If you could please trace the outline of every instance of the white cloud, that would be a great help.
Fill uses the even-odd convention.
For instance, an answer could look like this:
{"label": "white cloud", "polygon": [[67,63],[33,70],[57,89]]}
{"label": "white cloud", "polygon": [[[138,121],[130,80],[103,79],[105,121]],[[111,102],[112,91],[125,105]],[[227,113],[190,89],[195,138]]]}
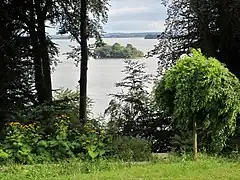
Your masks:
{"label": "white cloud", "polygon": [[109,15],[110,17],[114,16],[118,16],[122,15],[126,13],[130,14],[131,13],[137,13],[142,12],[148,8],[145,7],[138,7],[134,8],[121,8],[111,9],[110,7]]}
{"label": "white cloud", "polygon": [[108,23],[104,26],[104,30],[107,32],[131,32],[152,31],[163,31],[166,17],[166,8],[162,5],[161,4],[161,0],[111,0],[111,6],[109,9],[109,18]]}
{"label": "white cloud", "polygon": [[164,29],[164,21],[158,21],[140,20],[137,20],[133,21],[117,21],[110,23],[105,26],[105,31],[108,32],[152,32],[154,31],[158,32],[162,32]]}
{"label": "white cloud", "polygon": [[[111,0],[111,7],[109,7],[109,13],[108,11],[109,18],[108,23],[104,26],[104,30],[107,32],[135,32],[152,31],[156,31],[160,32],[164,30],[164,26],[166,17],[166,8],[162,5],[161,4],[161,0]],[[48,27],[47,31],[51,34],[55,34],[56,30]]]}

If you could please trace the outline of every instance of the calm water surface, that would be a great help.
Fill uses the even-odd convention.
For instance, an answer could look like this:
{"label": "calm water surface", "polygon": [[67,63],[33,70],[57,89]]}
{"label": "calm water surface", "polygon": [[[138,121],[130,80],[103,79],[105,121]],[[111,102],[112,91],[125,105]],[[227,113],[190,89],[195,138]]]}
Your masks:
{"label": "calm water surface", "polygon": [[[120,81],[124,78],[124,74],[121,72],[124,68],[125,65],[122,59],[103,59],[99,60],[89,59],[88,78],[88,96],[94,101],[94,105],[93,110],[94,114],[102,114],[108,105],[111,98],[107,95],[110,93],[117,93],[120,89],[115,87],[115,83]],[[79,68],[75,66],[74,61],[66,59],[66,55],[62,54],[68,52],[72,49],[68,45],[74,45],[74,43],[67,40],[54,40],[59,46],[60,54],[59,58],[62,62],[57,67],[55,71],[52,76],[53,86],[54,89],[63,88],[75,89],[78,84],[79,76]],[[117,42],[123,45],[129,44],[133,44],[137,49],[141,50],[146,53],[153,48],[154,45],[157,44],[157,40],[146,40],[142,38],[115,38],[113,39],[104,39],[105,42],[111,45]],[[147,59],[143,58],[137,60],[146,62],[147,69],[146,67],[147,72],[152,74],[156,74],[157,66],[157,58],[151,58]],[[149,86],[149,91],[151,88]]]}

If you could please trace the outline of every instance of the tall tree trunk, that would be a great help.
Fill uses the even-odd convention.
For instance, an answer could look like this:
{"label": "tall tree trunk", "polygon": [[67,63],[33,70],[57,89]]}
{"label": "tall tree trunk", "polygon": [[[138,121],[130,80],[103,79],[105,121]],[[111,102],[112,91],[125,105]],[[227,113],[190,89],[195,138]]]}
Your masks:
{"label": "tall tree trunk", "polygon": [[197,137],[197,125],[195,117],[194,116],[193,123],[193,144],[194,156],[194,160],[197,161],[198,156],[198,152]]}
{"label": "tall tree trunk", "polygon": [[[32,27],[30,29],[30,37],[32,42],[34,58],[33,56],[34,68],[35,85],[38,102],[40,104],[44,102],[45,100],[45,95],[43,86],[44,82],[43,79],[42,66],[41,59],[39,55],[38,40],[36,31],[34,27]],[[34,24],[32,25],[34,26]]]}
{"label": "tall tree trunk", "polygon": [[32,40],[33,44],[34,61],[35,73],[35,85],[36,87],[38,100],[40,104],[46,101],[51,101],[52,99],[52,90],[51,75],[50,64],[50,60],[48,52],[48,45],[46,42],[45,22],[47,11],[48,6],[50,6],[50,1],[47,1],[46,6],[43,11],[41,6],[41,2],[40,0],[36,0],[32,5],[31,12],[31,19],[30,36]]}
{"label": "tall tree trunk", "polygon": [[87,77],[88,61],[88,57],[87,36],[87,0],[81,0],[81,25],[80,29],[81,43],[81,58],[80,77],[80,82],[79,80],[80,86],[80,107],[79,114],[80,122],[83,126],[86,122],[87,118],[86,112],[87,100]]}
{"label": "tall tree trunk", "polygon": [[[41,59],[38,55],[38,49],[40,48],[37,48],[38,46],[37,42],[34,40],[33,41],[33,46],[34,58],[33,56],[34,60],[33,59],[34,63],[34,71],[35,81],[35,85],[37,96],[37,97],[39,104],[43,103],[45,100],[45,94],[44,85],[42,69]],[[35,39],[35,37],[31,38],[33,39]]]}
{"label": "tall tree trunk", "polygon": [[41,52],[42,62],[43,73],[44,81],[45,97],[45,101],[51,101],[52,99],[52,86],[51,75],[50,60],[48,52],[48,45],[46,41],[45,25],[45,21],[41,18],[39,18],[38,25],[38,35],[40,46],[38,47],[40,47],[39,51]]}
{"label": "tall tree trunk", "polygon": [[34,4],[33,1],[31,5],[30,17],[30,21],[28,25],[29,27],[29,31],[30,37],[32,44],[33,59],[34,65],[34,69],[35,85],[38,102],[40,104],[44,102],[45,100],[44,84],[44,82],[42,70],[41,53],[40,51],[39,53],[39,46],[38,35],[36,29],[36,24]]}

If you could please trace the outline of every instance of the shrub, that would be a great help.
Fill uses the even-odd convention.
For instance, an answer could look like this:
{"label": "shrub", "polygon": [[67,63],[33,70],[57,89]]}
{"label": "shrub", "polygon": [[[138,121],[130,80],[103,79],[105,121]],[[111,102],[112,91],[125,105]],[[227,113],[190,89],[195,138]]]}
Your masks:
{"label": "shrub", "polygon": [[8,124],[6,130],[5,138],[0,147],[0,156],[1,162],[5,161],[12,161],[12,162],[28,164],[33,163],[39,163],[51,161],[57,161],[76,157],[80,157],[86,160],[94,160],[102,157],[109,154],[109,144],[111,144],[111,139],[101,127],[95,122],[94,123],[88,122],[81,131],[77,131],[80,129],[75,129],[71,127],[70,121],[68,116],[64,115],[57,117],[54,121],[53,128],[55,129],[55,133],[47,134],[43,131],[44,127],[40,124],[25,124],[18,122],[12,122]]}
{"label": "shrub", "polygon": [[151,146],[149,142],[145,140],[133,137],[129,137],[125,136],[121,137],[122,136],[118,136],[113,139],[111,147],[111,155],[115,158],[125,161],[145,161],[150,159],[151,157]]}
{"label": "shrub", "polygon": [[20,163],[31,163],[34,161],[33,157],[31,153],[33,151],[36,144],[39,140],[41,138],[38,133],[39,126],[36,124],[27,124],[25,125],[18,122],[12,122],[7,125],[6,131],[5,138],[2,144],[3,151],[4,151],[10,156],[8,156],[12,161]]}
{"label": "shrub", "polygon": [[87,159],[89,159],[93,160],[97,158],[103,157],[105,155],[109,153],[109,144],[111,144],[111,136],[107,135],[107,134],[104,129],[103,129],[98,125],[96,123],[92,123],[88,122],[89,123],[85,124],[83,132],[80,135],[79,133],[79,138],[76,138],[75,142],[74,140],[74,144],[79,145],[81,146],[84,152],[85,156],[83,156]]}
{"label": "shrub", "polygon": [[5,162],[9,161],[26,164],[47,162],[52,161],[57,161],[72,158],[79,157],[85,160],[96,160],[105,156],[106,157],[113,156],[119,159],[140,161],[148,159],[151,153],[149,142],[135,138],[116,138],[112,144],[112,135],[108,134],[104,129],[104,127],[99,119],[89,119],[83,128],[79,126],[78,119],[78,102],[77,104],[75,93],[64,92],[58,96],[58,100],[35,107],[31,107],[20,116],[21,120],[6,124],[5,133],[5,137],[0,147],[0,160]]}
{"label": "shrub", "polygon": [[5,152],[2,148],[1,146],[0,149],[0,162],[3,163],[7,162],[10,156],[9,153]]}
{"label": "shrub", "polygon": [[[78,115],[79,105],[78,91],[72,91],[67,89],[59,91],[55,94],[55,98],[53,102],[48,102],[38,106],[29,106],[26,110],[19,113],[19,120],[15,122],[11,122],[6,125],[4,132],[4,139],[2,145],[3,151],[9,154],[8,159],[15,162],[22,163],[26,163],[50,161],[54,161],[78,156],[85,151],[83,142],[78,140],[82,140],[81,133],[83,133],[79,125]],[[91,103],[89,99],[88,104],[88,115],[91,115]]]}
{"label": "shrub", "polygon": [[60,160],[68,158],[72,158],[75,157],[75,156],[73,152],[74,146],[73,146],[71,141],[68,137],[68,136],[71,131],[69,127],[70,120],[69,120],[67,116],[63,116],[61,117],[56,117],[57,121],[54,123],[55,133],[51,135],[46,134],[42,134],[41,139],[41,140],[37,142],[35,152],[33,153],[36,153],[37,157],[43,157],[50,160]]}

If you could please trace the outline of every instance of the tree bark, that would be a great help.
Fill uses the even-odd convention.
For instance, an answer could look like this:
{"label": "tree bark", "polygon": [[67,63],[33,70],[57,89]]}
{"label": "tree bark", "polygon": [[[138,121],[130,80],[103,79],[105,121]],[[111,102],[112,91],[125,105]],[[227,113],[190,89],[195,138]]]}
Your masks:
{"label": "tree bark", "polygon": [[41,59],[39,53],[39,45],[38,38],[36,30],[36,25],[34,9],[34,5],[32,3],[31,5],[31,10],[30,15],[31,13],[30,20],[30,24],[28,24],[29,28],[30,40],[31,38],[32,45],[34,68],[35,85],[38,102],[40,104],[44,102],[45,101],[43,83],[44,83],[43,81],[42,64]]}
{"label": "tree bark", "polygon": [[80,82],[79,80],[80,86],[80,105],[79,114],[80,122],[83,126],[86,122],[87,118],[86,112],[87,102],[87,76],[88,62],[88,58],[87,35],[87,0],[81,0],[81,24],[80,28],[81,44],[81,57],[80,76]]}
{"label": "tree bark", "polygon": [[[46,42],[45,22],[46,16],[46,12],[43,13],[41,10],[41,1],[37,0],[36,0],[34,5],[32,3],[31,14],[30,36],[32,41],[34,57],[35,77],[35,83],[39,104],[40,104],[47,101],[51,101],[52,99],[52,88],[51,75],[50,64],[50,60],[48,52],[48,46]],[[45,6],[50,5],[48,2]]]}
{"label": "tree bark", "polygon": [[52,86],[51,75],[50,60],[48,52],[48,46],[46,42],[45,25],[45,21],[41,18],[40,17],[38,24],[38,36],[40,45],[40,49],[39,49],[41,53],[42,59],[42,63],[43,73],[44,81],[45,97],[45,101],[51,101],[52,99]]}
{"label": "tree bark", "polygon": [[198,155],[198,151],[197,136],[197,125],[195,117],[193,120],[193,144],[194,156],[194,160],[197,161]]}

